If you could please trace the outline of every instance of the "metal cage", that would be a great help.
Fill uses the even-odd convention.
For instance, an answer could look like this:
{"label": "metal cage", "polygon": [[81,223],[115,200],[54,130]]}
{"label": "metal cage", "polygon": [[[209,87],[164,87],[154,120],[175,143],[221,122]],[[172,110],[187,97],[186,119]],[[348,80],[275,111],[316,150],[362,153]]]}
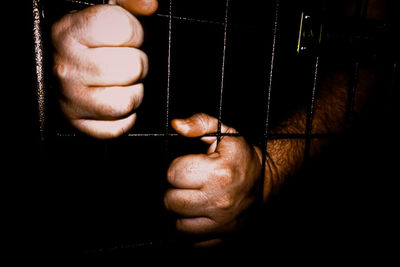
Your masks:
{"label": "metal cage", "polygon": [[[325,59],[335,53],[340,54],[349,53],[343,59],[352,79],[348,88],[347,115],[348,128],[352,127],[356,86],[360,65],[367,61],[386,68],[385,76],[386,82],[382,91],[389,99],[398,83],[398,57],[391,52],[382,53],[381,47],[383,38],[391,38],[391,25],[377,23],[366,29],[365,12],[366,1],[357,1],[358,14],[351,29],[347,32],[328,16],[330,1],[297,1],[293,10],[287,12],[290,1],[274,0],[263,10],[256,11],[257,20],[245,14],[243,19],[250,22],[237,23],[235,15],[235,0],[207,1],[190,1],[176,0],[160,1],[160,8],[152,18],[143,18],[143,24],[152,30],[158,28],[157,36],[151,37],[144,49],[156,50],[151,67],[157,69],[148,79],[149,87],[154,91],[145,96],[146,108],[153,108],[155,114],[150,115],[150,122],[141,123],[117,141],[94,141],[76,132],[61,120],[54,102],[56,84],[47,65],[52,65],[49,52],[47,20],[52,16],[53,6],[42,0],[33,0],[33,19],[37,106],[40,137],[46,156],[54,157],[71,147],[88,157],[94,157],[97,163],[112,166],[125,155],[132,155],[126,151],[142,142],[157,142],[147,150],[157,150],[161,174],[175,155],[183,153],[185,145],[173,131],[170,124],[172,118],[202,111],[210,113],[219,120],[218,132],[213,135],[219,139],[228,134],[221,133],[221,123],[232,125],[250,141],[262,147],[264,152],[263,169],[269,139],[305,139],[306,143],[304,154],[308,156],[312,140],[330,138],[338,133],[316,133],[312,131],[315,103],[319,88],[319,81]],[[275,97],[284,99],[281,94],[291,98],[289,102],[295,106],[296,98],[306,101],[306,129],[304,133],[270,133],[272,125],[280,118],[276,110]],[[241,60],[238,45],[238,32],[246,37],[258,33],[252,56],[258,54],[260,58],[252,59],[258,62],[254,77],[247,77],[258,82],[249,82],[249,88],[235,88],[243,85],[235,79],[235,63]],[[300,77],[293,83],[300,83],[302,88],[291,96],[280,92],[286,73],[287,58],[293,58]],[[66,9],[77,9],[96,4],[103,4],[107,1],[88,1],[65,0],[57,2],[61,13]],[[134,248],[142,246],[151,246],[158,243],[153,239],[135,243],[125,240],[109,250],[123,248]],[[244,90],[243,107],[239,107],[238,90]],[[157,195],[164,186],[164,182],[156,181]],[[200,45],[208,47],[208,57],[200,51]],[[196,102],[208,102],[209,109],[201,110],[201,104]],[[186,90],[193,86],[194,96]],[[292,23],[285,23],[289,15]],[[144,118],[148,115],[144,112],[139,115]],[[245,122],[245,116],[253,118]],[[242,13],[250,12],[245,7]],[[289,36],[286,31],[293,29]],[[206,85],[211,89],[203,89]],[[151,44],[155,39],[156,45]]]}

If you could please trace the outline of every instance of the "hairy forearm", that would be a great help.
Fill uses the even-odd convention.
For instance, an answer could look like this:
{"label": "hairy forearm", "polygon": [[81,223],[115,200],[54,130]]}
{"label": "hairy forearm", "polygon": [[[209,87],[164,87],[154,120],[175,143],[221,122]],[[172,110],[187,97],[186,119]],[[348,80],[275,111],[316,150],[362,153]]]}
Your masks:
{"label": "hairy forearm", "polygon": [[[350,76],[349,71],[345,71],[328,64],[333,67],[322,76],[316,94],[312,116],[311,125],[307,125],[307,106],[294,113],[285,120],[277,127],[270,130],[270,134],[284,134],[305,135],[311,128],[311,134],[328,134],[342,133],[346,129],[347,123],[362,116],[363,110],[373,96],[372,90],[375,88],[376,72],[364,66],[359,66],[358,76]],[[312,138],[307,146],[307,139],[303,138],[279,139],[267,141],[266,165],[264,179],[264,201],[283,184],[287,178],[297,172],[304,163],[306,154],[310,157],[314,157],[326,146],[330,143],[331,138],[327,135],[328,138]],[[374,21],[391,21],[389,7],[394,3],[386,0],[371,0],[364,2],[369,5],[366,7],[365,18]],[[343,1],[343,6],[339,4],[337,12],[345,17],[353,17],[357,16],[357,1]]]}
{"label": "hairy forearm", "polygon": [[[321,83],[316,96],[314,106],[311,129],[311,134],[334,134],[344,132],[346,125],[347,115],[351,112],[355,118],[360,115],[367,102],[367,97],[374,81],[374,77],[368,70],[360,70],[355,89],[354,102],[352,110],[348,110],[349,90],[351,79],[348,74],[341,72],[332,73],[321,79]],[[286,179],[298,171],[304,163],[306,153],[305,153],[307,139],[301,138],[307,131],[307,108],[304,107],[291,115],[277,127],[271,130],[271,134],[282,134],[299,135],[299,138],[276,139],[270,140],[267,143],[266,163],[264,185],[264,201],[283,184]],[[309,158],[317,155],[330,141],[329,135],[325,138],[311,138],[308,154]]]}

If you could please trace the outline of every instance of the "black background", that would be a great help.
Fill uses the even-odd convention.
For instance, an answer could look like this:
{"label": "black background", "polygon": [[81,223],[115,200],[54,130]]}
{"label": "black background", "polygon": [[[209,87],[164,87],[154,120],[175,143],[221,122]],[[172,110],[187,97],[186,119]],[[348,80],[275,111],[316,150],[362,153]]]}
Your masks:
{"label": "black background", "polygon": [[[5,153],[7,157],[4,172],[5,205],[10,214],[5,216],[12,224],[5,231],[11,235],[11,241],[7,245],[17,251],[19,256],[38,256],[42,259],[54,256],[59,261],[70,259],[72,250],[112,246],[116,243],[149,240],[174,240],[175,234],[170,228],[168,214],[164,214],[160,202],[165,185],[161,175],[165,170],[165,157],[170,158],[186,152],[178,149],[167,156],[163,154],[165,144],[164,140],[135,141],[124,139],[110,142],[108,146],[80,135],[79,141],[51,140],[43,146],[39,140],[34,89],[34,64],[33,60],[31,12],[30,5],[18,7],[24,15],[12,18],[14,22],[7,39],[7,58],[10,74],[6,74],[5,91],[12,93],[4,99],[6,122],[3,127]],[[365,119],[357,123],[349,133],[334,140],[332,145],[319,157],[308,164],[297,176],[292,178],[277,196],[257,216],[250,227],[236,237],[226,249],[195,252],[216,254],[223,253],[224,257],[270,260],[320,260],[324,262],[341,261],[349,258],[354,261],[385,260],[392,255],[395,244],[397,201],[396,179],[397,141],[394,126],[398,120],[394,116],[394,92],[383,91],[380,98],[375,98]],[[257,41],[253,43],[245,41],[233,47],[230,53],[234,53],[244,47],[250,47],[252,52],[257,55],[241,57],[240,52],[231,58],[247,63],[261,57],[258,48],[268,44],[268,38],[259,40],[254,34],[262,29],[255,27],[242,30]],[[248,82],[253,85],[265,83],[265,72],[261,70],[263,62],[244,70],[242,83]],[[146,174],[149,170],[160,179],[137,178],[132,162],[145,159],[140,174]],[[246,116],[246,112],[258,111],[227,104],[227,114]],[[154,92],[146,94],[142,116],[153,98],[160,102],[157,106],[163,111],[163,101]],[[185,115],[184,101],[179,101],[178,92],[176,98],[172,98],[174,106],[173,115]],[[157,125],[162,125],[162,119],[154,115],[154,124],[150,125],[143,122],[142,131],[159,130]],[[246,10],[246,4],[241,11],[251,25],[251,19],[263,17],[264,10],[257,9],[259,17]],[[174,250],[175,245],[163,245],[143,250],[149,253]],[[242,120],[235,120],[226,115],[230,124],[245,132],[248,127]],[[111,255],[134,255],[144,253],[142,248],[122,250]],[[148,153],[137,154],[130,148],[136,145]],[[172,85],[184,89],[184,81],[172,80]],[[149,87],[154,88],[165,81],[159,80],[152,85],[149,77]],[[248,252],[244,255],[229,252],[237,250]],[[108,158],[104,158],[104,148],[108,149]],[[246,94],[244,102],[252,103]],[[236,70],[227,68],[227,75]],[[170,253],[171,261],[175,260],[174,253]],[[243,37],[232,34],[231,39]],[[153,168],[164,162],[160,168]],[[61,123],[61,127],[69,128]]]}

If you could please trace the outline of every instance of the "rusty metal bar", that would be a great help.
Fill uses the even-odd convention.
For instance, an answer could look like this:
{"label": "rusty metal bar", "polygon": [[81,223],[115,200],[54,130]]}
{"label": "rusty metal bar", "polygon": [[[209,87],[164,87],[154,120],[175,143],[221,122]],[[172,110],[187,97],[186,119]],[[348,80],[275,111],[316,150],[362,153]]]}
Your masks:
{"label": "rusty metal bar", "polygon": [[222,116],[223,110],[223,102],[225,75],[226,54],[227,48],[228,22],[229,24],[229,8],[230,0],[226,0],[225,12],[224,21],[224,31],[223,48],[222,57],[221,78],[220,93],[219,97],[218,116],[217,144],[218,143],[219,143],[221,139]]}
{"label": "rusty metal bar", "polygon": [[34,52],[35,67],[36,81],[36,94],[38,106],[39,130],[40,134],[40,138],[42,142],[46,140],[46,92],[45,77],[43,49],[42,23],[42,12],[41,7],[40,0],[33,0],[32,10],[33,20],[33,30]]}

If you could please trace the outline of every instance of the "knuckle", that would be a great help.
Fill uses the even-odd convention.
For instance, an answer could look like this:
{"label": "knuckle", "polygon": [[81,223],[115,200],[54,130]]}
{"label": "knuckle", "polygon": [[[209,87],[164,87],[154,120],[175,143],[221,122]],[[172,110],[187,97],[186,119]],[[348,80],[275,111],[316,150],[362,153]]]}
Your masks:
{"label": "knuckle", "polygon": [[174,179],[173,172],[172,168],[170,167],[167,172],[167,180],[169,184],[173,184]]}
{"label": "knuckle", "polygon": [[129,113],[138,108],[141,104],[143,100],[144,94],[143,95],[144,90],[143,88],[143,84],[140,84],[140,92],[138,92],[130,93],[130,96],[128,96],[125,98],[129,100],[128,101],[124,110],[122,111],[125,113]]}
{"label": "knuckle", "polygon": [[179,163],[181,160],[181,158],[175,158],[170,165],[167,172],[167,181],[172,185],[174,185],[176,181],[176,169],[179,164]]}
{"label": "knuckle", "polygon": [[67,64],[61,60],[55,60],[54,64],[53,65],[53,72],[56,77],[60,79],[66,79],[67,75],[69,72],[69,68]]}
{"label": "knuckle", "polygon": [[209,118],[207,114],[203,113],[198,113],[194,115],[195,119],[196,120],[197,120],[202,127],[202,128],[206,128],[207,124]]}
{"label": "knuckle", "polygon": [[52,43],[54,48],[58,51],[66,51],[70,50],[71,45],[76,41],[76,36],[75,36],[77,20],[75,14],[67,14],[59,20],[55,22],[51,25],[50,34]]}
{"label": "knuckle", "polygon": [[103,99],[95,102],[103,102],[101,109],[105,112],[103,113],[109,114],[116,117],[123,116],[129,114],[139,106],[142,100],[143,94],[141,93],[132,93],[124,88],[123,88],[114,92],[111,88],[106,91],[111,91],[101,96]]}
{"label": "knuckle", "polygon": [[139,22],[127,11],[121,7],[116,5],[108,5],[106,6],[100,6],[97,10],[96,14],[92,20],[92,29],[96,35],[103,36],[107,36],[108,39],[111,40],[117,44],[133,44],[137,46],[141,45],[143,41],[143,30]]}
{"label": "knuckle", "polygon": [[105,22],[115,22],[115,25],[120,25],[120,22],[124,20],[120,18],[122,17],[123,19],[125,13],[124,9],[117,5],[95,5],[86,9],[85,15],[84,19],[88,20],[89,23],[94,22],[94,23],[99,22],[102,20]]}
{"label": "knuckle", "polygon": [[58,43],[61,34],[62,28],[62,22],[60,21],[58,21],[54,23],[51,28],[51,36],[54,43]]}
{"label": "knuckle", "polygon": [[169,190],[168,189],[164,195],[163,200],[164,205],[166,210],[171,211],[170,198],[171,200],[171,191]]}
{"label": "knuckle", "polygon": [[228,186],[233,183],[233,171],[229,168],[220,168],[215,170],[215,176],[217,177],[217,181],[219,185],[223,187]]}
{"label": "knuckle", "polygon": [[148,64],[148,57],[146,53],[140,50],[138,50],[140,54],[140,59],[141,73],[140,78],[143,79],[147,76],[149,62]]}
{"label": "knuckle", "polygon": [[132,112],[133,108],[133,107],[132,103],[125,101],[127,100],[122,99],[121,101],[114,101],[114,103],[111,103],[110,109],[110,113],[116,117],[123,116]]}
{"label": "knuckle", "polygon": [[234,201],[230,194],[227,193],[222,196],[221,196],[215,200],[214,206],[219,209],[226,210],[232,208],[234,204]]}
{"label": "knuckle", "polygon": [[128,53],[128,54],[125,60],[124,64],[126,67],[126,74],[128,78],[129,76],[133,84],[134,83],[142,79],[144,68],[144,63],[142,57],[139,53]]}
{"label": "knuckle", "polygon": [[69,15],[66,15],[61,19],[52,24],[50,31],[53,42],[58,43],[59,41],[62,37],[69,24],[68,22],[69,20]]}
{"label": "knuckle", "polygon": [[144,58],[138,50],[133,49],[129,49],[115,55],[114,59],[110,59],[115,60],[113,64],[109,65],[103,69],[105,75],[111,75],[119,80],[121,84],[126,85],[131,85],[136,83],[142,79],[143,77],[145,65],[146,63]]}

